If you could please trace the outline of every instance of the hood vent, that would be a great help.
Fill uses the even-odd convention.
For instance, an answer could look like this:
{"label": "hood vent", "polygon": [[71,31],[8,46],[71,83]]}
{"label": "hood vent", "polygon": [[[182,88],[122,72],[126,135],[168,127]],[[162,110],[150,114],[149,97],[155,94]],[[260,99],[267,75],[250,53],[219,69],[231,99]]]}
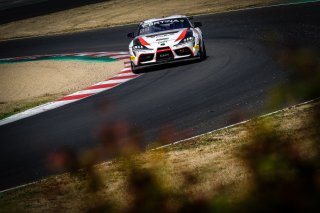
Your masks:
{"label": "hood vent", "polygon": [[151,38],[161,35],[170,35],[180,32],[178,31],[173,31],[169,32],[165,32],[156,34],[148,35],[150,36],[144,36],[150,38]]}

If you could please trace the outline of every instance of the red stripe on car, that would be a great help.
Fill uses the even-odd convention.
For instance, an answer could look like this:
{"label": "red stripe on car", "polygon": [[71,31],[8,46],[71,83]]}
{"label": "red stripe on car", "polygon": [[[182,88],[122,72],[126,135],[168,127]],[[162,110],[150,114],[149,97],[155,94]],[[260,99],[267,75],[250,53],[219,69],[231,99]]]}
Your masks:
{"label": "red stripe on car", "polygon": [[145,46],[146,45],[151,45],[141,37],[140,36],[139,41],[140,43]]}
{"label": "red stripe on car", "polygon": [[165,48],[167,49],[157,49],[157,52],[164,52],[171,51],[171,49],[169,48]]}
{"label": "red stripe on car", "polygon": [[178,41],[184,39],[186,34],[188,30],[189,29],[185,29],[179,36],[175,41]]}

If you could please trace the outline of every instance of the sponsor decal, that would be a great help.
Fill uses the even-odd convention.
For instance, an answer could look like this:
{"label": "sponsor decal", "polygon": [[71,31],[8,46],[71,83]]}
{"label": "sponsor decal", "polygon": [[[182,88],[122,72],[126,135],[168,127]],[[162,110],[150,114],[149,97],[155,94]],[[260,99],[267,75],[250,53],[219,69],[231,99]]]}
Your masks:
{"label": "sponsor decal", "polygon": [[130,56],[130,60],[134,61],[135,59],[136,61],[136,57],[134,56]]}
{"label": "sponsor decal", "polygon": [[158,56],[161,58],[169,57],[169,53],[162,53]]}
{"label": "sponsor decal", "polygon": [[143,22],[142,27],[146,27],[151,26],[162,24],[180,23],[182,23],[186,21],[182,18],[178,18],[176,19],[170,19],[160,20],[152,22],[144,23]]}
{"label": "sponsor decal", "polygon": [[170,38],[158,38],[160,39],[156,39],[156,41],[160,41],[167,40]]}

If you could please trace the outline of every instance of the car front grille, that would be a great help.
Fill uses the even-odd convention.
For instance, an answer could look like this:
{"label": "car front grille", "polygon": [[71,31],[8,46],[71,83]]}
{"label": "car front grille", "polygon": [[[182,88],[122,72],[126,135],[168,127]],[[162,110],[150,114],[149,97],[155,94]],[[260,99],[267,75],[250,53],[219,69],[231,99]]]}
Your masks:
{"label": "car front grille", "polygon": [[175,53],[179,56],[184,56],[192,54],[191,50],[187,47],[183,47],[185,48],[182,48],[175,50]]}
{"label": "car front grille", "polygon": [[158,48],[157,51],[156,60],[159,61],[165,61],[174,59],[173,53],[172,52],[170,48],[168,47],[160,47],[162,48]]}
{"label": "car front grille", "polygon": [[154,56],[154,54],[142,54],[141,56],[140,54],[139,61],[140,62],[145,62],[153,60]]}

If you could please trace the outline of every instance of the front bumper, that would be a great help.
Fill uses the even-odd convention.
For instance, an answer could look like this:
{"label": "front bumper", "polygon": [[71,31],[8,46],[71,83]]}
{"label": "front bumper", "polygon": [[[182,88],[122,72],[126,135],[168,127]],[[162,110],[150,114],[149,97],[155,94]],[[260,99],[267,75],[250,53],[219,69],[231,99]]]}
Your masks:
{"label": "front bumper", "polygon": [[199,46],[200,45],[195,45],[192,43],[188,43],[177,46],[173,46],[159,47],[155,49],[143,50],[134,51],[130,48],[130,58],[131,62],[135,65],[136,68],[141,67],[153,66],[157,64],[171,63],[177,61],[198,59],[200,55]]}
{"label": "front bumper", "polygon": [[137,66],[135,66],[135,70],[139,70],[148,68],[153,67],[161,66],[162,65],[175,63],[184,62],[200,60],[200,56],[193,56],[195,57],[191,57],[176,59],[165,61],[150,63]]}

